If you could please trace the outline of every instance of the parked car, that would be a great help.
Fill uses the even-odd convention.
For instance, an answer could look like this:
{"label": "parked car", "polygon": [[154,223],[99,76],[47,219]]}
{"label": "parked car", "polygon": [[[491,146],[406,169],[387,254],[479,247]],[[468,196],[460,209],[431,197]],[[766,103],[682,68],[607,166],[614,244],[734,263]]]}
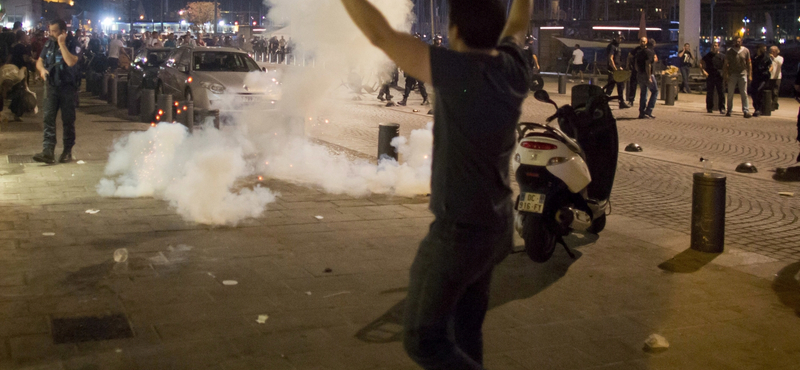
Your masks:
{"label": "parked car", "polygon": [[135,56],[132,63],[132,67],[128,75],[129,86],[131,86],[137,90],[146,89],[155,89],[157,85],[159,68],[166,62],[167,58],[174,49],[170,48],[142,48]]}
{"label": "parked car", "polygon": [[185,46],[174,50],[159,71],[156,86],[156,95],[165,94],[172,94],[175,100],[193,101],[195,109],[206,110],[217,110],[221,112],[254,109],[268,110],[273,109],[278,98],[274,91],[275,85],[266,83],[248,83],[248,73],[265,73],[246,52],[237,49],[225,47],[191,47]]}

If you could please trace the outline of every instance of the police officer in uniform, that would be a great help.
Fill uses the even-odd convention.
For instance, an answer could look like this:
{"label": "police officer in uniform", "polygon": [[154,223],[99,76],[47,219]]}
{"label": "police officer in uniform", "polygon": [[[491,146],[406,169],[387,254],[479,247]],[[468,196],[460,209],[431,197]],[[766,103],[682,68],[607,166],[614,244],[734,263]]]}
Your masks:
{"label": "police officer in uniform", "polygon": [[[426,88],[423,81],[420,81],[409,75],[405,73],[405,88],[402,101],[401,101],[396,104],[403,106],[407,106],[407,100],[414,86],[418,84],[420,92],[423,98],[422,106],[428,104],[428,96]],[[418,39],[422,39],[418,33],[413,36]]]}
{"label": "police officer in uniform", "polygon": [[43,151],[33,156],[34,161],[51,164],[55,162],[54,152],[56,144],[56,118],[59,108],[62,114],[63,140],[63,151],[59,159],[60,164],[72,161],[72,148],[75,143],[75,111],[77,88],[77,64],[79,60],[80,48],[76,39],[67,37],[66,23],[62,20],[58,19],[49,22],[50,37],[44,46],[36,65],[38,71],[41,77],[46,83],[46,97],[43,105],[44,123]]}

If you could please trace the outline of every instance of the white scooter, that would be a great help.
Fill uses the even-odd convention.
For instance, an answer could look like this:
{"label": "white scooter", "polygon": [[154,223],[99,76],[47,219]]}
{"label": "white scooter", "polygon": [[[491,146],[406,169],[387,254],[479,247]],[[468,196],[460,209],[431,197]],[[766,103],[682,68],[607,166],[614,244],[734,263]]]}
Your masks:
{"label": "white scooter", "polygon": [[[559,108],[543,89],[534,93],[536,100],[553,104],[557,110],[556,114],[547,119],[548,125],[533,123],[520,123],[518,127],[518,143],[512,166],[521,191],[515,206],[515,229],[525,241],[526,252],[534,262],[546,262],[553,254],[557,243],[563,245],[571,257],[576,258],[562,238],[573,231],[587,231],[595,234],[603,230],[610,207],[609,199],[616,171],[618,152],[618,140],[616,122],[608,106],[609,99],[598,86],[580,85],[573,88],[573,104]],[[551,127],[548,123],[557,118],[560,128]]]}

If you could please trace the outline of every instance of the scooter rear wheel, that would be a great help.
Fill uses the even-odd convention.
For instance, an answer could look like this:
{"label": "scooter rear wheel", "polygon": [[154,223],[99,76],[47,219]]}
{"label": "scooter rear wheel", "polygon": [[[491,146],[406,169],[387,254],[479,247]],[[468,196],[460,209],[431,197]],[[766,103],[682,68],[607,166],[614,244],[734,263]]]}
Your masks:
{"label": "scooter rear wheel", "polygon": [[606,223],[606,215],[604,214],[594,220],[593,219],[591,226],[586,230],[589,232],[594,234],[598,234],[602,231],[604,230]]}
{"label": "scooter rear wheel", "polygon": [[541,263],[545,262],[551,258],[554,252],[556,244],[556,235],[551,227],[547,226],[540,217],[529,217],[525,218],[523,226],[523,238],[525,241],[525,249],[530,259],[537,263]]}

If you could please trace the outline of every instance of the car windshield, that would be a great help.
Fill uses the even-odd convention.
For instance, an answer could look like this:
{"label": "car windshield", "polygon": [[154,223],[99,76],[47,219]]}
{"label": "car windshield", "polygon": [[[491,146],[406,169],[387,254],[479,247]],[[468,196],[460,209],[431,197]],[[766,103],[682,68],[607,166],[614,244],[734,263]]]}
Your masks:
{"label": "car windshield", "polygon": [[195,52],[193,56],[194,62],[194,71],[215,72],[248,72],[260,70],[257,64],[245,54],[240,53],[213,51],[207,52]]}
{"label": "car windshield", "polygon": [[172,50],[148,50],[146,55],[142,61],[148,66],[155,67],[160,66],[167,58],[171,51]]}

